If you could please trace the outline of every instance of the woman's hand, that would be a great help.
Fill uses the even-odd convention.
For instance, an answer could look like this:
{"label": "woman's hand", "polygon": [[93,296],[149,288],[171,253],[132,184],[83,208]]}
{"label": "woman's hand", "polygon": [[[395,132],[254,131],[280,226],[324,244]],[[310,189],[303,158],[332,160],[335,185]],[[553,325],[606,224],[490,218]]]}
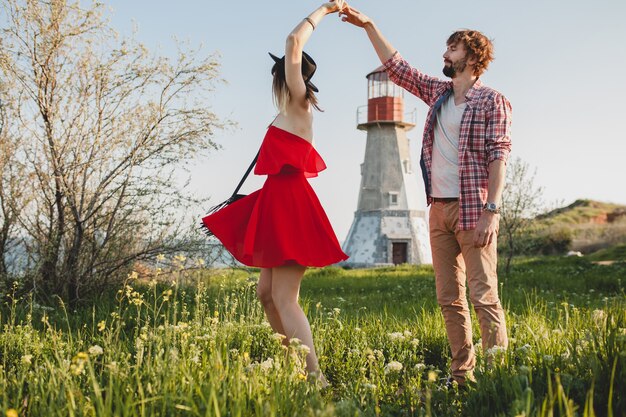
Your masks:
{"label": "woman's hand", "polygon": [[346,8],[346,4],[345,0],[333,0],[322,5],[326,10],[326,14],[334,13],[343,10],[345,6]]}

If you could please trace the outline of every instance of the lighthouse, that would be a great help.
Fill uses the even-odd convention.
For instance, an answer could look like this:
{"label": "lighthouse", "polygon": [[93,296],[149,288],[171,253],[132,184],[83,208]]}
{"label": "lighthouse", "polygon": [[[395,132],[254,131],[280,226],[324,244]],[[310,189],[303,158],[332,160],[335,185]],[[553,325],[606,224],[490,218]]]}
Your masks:
{"label": "lighthouse", "polygon": [[351,257],[344,264],[359,267],[367,267],[407,263],[414,264],[427,264],[432,263],[427,224],[425,217],[425,203],[423,187],[419,184],[410,155],[409,142],[406,133],[415,126],[415,111],[405,115],[404,107],[403,90],[390,81],[382,65],[366,76],[368,83],[368,104],[357,109],[357,128],[367,132],[367,137],[364,161],[361,165],[361,182],[357,207],[352,224],[342,249]]}

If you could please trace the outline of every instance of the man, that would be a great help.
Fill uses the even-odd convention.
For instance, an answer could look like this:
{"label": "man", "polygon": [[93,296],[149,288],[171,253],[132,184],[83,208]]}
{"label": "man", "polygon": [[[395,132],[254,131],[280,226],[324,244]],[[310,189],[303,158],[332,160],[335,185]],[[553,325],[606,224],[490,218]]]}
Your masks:
{"label": "man", "polygon": [[437,297],[445,322],[452,355],[450,384],[454,381],[461,385],[471,378],[475,363],[470,316],[466,294],[466,280],[470,293],[470,298],[479,319],[483,351],[487,351],[495,346],[506,348],[508,344],[504,313],[498,296],[497,277],[497,236],[499,220],[499,208],[505,175],[506,163],[510,150],[511,106],[507,99],[496,91],[482,84],[479,78],[493,58],[493,47],[490,40],[479,32],[470,30],[456,31],[447,41],[443,72],[452,81],[444,81],[424,74],[409,65],[384,37],[370,18],[349,6],[341,12],[342,20],[364,29],[392,81],[424,101],[430,108],[424,129],[421,165],[430,212],[429,224]]}

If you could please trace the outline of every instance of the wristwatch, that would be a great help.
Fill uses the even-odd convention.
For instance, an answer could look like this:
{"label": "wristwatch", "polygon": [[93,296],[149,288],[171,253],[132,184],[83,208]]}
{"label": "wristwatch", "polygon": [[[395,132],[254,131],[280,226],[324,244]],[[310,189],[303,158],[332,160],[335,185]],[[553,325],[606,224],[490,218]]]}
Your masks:
{"label": "wristwatch", "polygon": [[496,203],[486,202],[483,207],[483,211],[487,211],[495,214],[499,214],[500,213],[500,209],[497,205]]}

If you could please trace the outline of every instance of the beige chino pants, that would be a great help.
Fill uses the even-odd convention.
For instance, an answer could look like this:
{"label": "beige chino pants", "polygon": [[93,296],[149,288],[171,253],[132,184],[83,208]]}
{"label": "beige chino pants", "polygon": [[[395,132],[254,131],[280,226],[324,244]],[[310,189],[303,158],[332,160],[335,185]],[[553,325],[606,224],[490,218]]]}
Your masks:
{"label": "beige chino pants", "polygon": [[475,368],[475,355],[472,339],[472,329],[466,293],[466,281],[469,288],[470,298],[479,320],[483,352],[494,346],[508,347],[504,312],[498,296],[497,273],[497,244],[495,239],[487,247],[475,248],[473,242],[474,230],[464,231],[457,230],[459,218],[459,201],[446,203],[433,201],[430,210],[429,228],[435,275],[437,299],[442,311],[452,354],[451,369],[452,377],[461,384],[465,383],[466,374]]}

